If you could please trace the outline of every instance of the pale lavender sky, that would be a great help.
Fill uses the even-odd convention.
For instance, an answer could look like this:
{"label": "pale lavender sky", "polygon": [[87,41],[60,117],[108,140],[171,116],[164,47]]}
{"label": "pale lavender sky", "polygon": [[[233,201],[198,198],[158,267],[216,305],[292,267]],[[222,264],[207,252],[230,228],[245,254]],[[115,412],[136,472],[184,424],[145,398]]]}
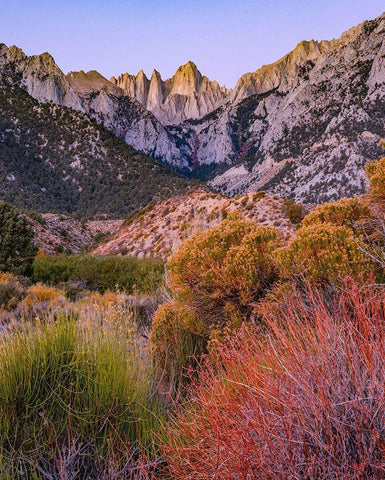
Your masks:
{"label": "pale lavender sky", "polygon": [[300,40],[329,39],[340,36],[342,32],[366,19],[373,19],[385,10],[384,0],[168,0],[14,0],[10,1],[0,0],[0,42],[9,45],[16,44],[29,55],[49,51],[63,71],[96,69],[108,78],[123,72],[136,73],[142,68],[149,76],[154,68],[160,71],[164,79],[172,75],[178,67],[190,60],[194,61],[202,73],[232,88],[242,73],[255,70],[264,64],[273,62],[295,47]]}

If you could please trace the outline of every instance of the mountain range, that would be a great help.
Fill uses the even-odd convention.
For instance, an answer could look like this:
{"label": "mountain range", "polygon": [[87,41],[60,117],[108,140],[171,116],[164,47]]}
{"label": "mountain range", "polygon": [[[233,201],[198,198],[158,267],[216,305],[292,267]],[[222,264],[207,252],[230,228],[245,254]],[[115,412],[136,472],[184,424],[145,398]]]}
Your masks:
{"label": "mountain range", "polygon": [[[274,63],[242,76],[233,89],[228,89],[202,75],[193,62],[186,62],[170,79],[164,80],[156,69],[149,80],[142,70],[136,75],[125,73],[108,80],[96,71],[63,73],[48,53],[28,57],[19,48],[0,45],[0,80],[7,88],[25,92],[42,106],[50,101],[50,108],[44,113],[51,116],[57,108],[66,106],[71,115],[83,115],[91,121],[92,128],[105,128],[135,149],[185,175],[207,181],[212,188],[232,196],[261,189],[306,203],[315,203],[361,193],[365,188],[364,166],[367,161],[382,156],[380,142],[385,136],[385,13],[374,20],[366,21],[344,33],[338,40],[301,42],[295,49]],[[68,170],[62,166],[63,176],[68,177]],[[34,104],[33,110],[41,108]]]}
{"label": "mountain range", "polygon": [[[35,68],[46,64],[55,67],[50,57],[45,55],[29,59],[14,49],[8,49],[13,53],[20,55],[22,62],[2,64],[0,79],[0,198],[24,209],[43,212],[55,212],[77,214],[86,218],[98,216],[121,217],[148,204],[190,189],[191,182],[126,143],[82,111],[81,101],[68,84],[62,89],[60,73],[41,77],[42,72]],[[70,108],[64,104],[78,102],[78,109]],[[49,100],[55,94],[57,103]],[[37,97],[28,94],[27,89]]]}

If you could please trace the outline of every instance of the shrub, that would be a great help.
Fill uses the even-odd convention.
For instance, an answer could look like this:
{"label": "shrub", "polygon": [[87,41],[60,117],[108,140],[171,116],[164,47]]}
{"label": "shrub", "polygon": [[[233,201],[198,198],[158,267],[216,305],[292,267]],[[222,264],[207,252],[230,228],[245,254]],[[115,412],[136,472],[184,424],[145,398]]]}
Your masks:
{"label": "shrub", "polygon": [[367,163],[365,169],[370,183],[369,186],[369,199],[372,203],[384,205],[385,199],[385,157],[377,161],[372,161]]}
{"label": "shrub", "polygon": [[148,293],[157,289],[163,281],[164,269],[163,261],[148,259],[140,259],[133,257],[126,257],[114,255],[105,256],[81,255],[48,255],[35,259],[33,281],[56,285],[67,282],[84,282],[85,287],[102,293],[106,290],[122,290],[130,294],[135,291],[141,293]]}
{"label": "shrub", "polygon": [[181,409],[173,426],[169,428],[168,442],[164,446],[164,454],[169,467],[168,478],[272,478],[276,479],[297,478],[382,478],[385,465],[383,442],[385,419],[385,299],[383,290],[376,290],[349,283],[332,302],[323,300],[321,292],[308,291],[306,304],[294,296],[289,306],[282,310],[278,319],[265,318],[271,332],[262,338],[259,331],[243,329],[234,339],[217,347],[216,363],[208,362],[199,379],[191,388],[191,398]]}
{"label": "shrub", "polygon": [[52,302],[61,299],[65,298],[65,293],[61,290],[57,288],[39,283],[33,285],[28,288],[27,293],[25,300],[26,304],[31,306],[38,303],[45,302]]}
{"label": "shrub", "polygon": [[295,225],[300,225],[306,214],[305,210],[302,204],[298,204],[296,203],[292,200],[288,198],[285,198],[283,204],[283,208],[284,212],[292,223]]}
{"label": "shrub", "polygon": [[351,229],[345,226],[337,226],[329,223],[321,224],[316,223],[307,227],[302,227],[293,239],[289,242],[288,246],[277,251],[276,255],[281,275],[286,278],[295,277],[304,277],[309,281],[313,283],[337,282],[345,276],[352,275],[357,279],[364,281],[374,269],[373,264],[368,256],[363,253],[355,238]]}
{"label": "shrub", "polygon": [[68,282],[74,275],[77,267],[77,263],[74,256],[64,255],[40,255],[34,259],[32,280],[35,282],[41,282],[53,285],[57,285],[61,283]]}
{"label": "shrub", "polygon": [[[30,472],[39,472],[35,478],[72,478],[71,465],[75,464],[77,472],[76,478],[99,478],[101,464],[110,464],[121,476],[102,478],[131,478],[125,469],[139,470],[138,465],[125,465],[131,461],[137,461],[139,453],[153,453],[153,439],[159,429],[161,409],[150,380],[150,371],[143,361],[144,355],[136,349],[127,327],[124,335],[100,320],[97,329],[94,324],[76,323],[74,317],[56,316],[55,322],[37,324],[34,328],[26,326],[12,335],[5,335],[0,339],[0,470],[4,473],[15,470],[26,460]],[[61,462],[65,473],[57,471]],[[68,464],[64,461],[63,456],[67,456]],[[42,471],[47,472],[47,476],[42,475]]]}
{"label": "shrub", "polygon": [[177,387],[183,380],[189,366],[195,366],[197,360],[203,352],[207,343],[207,327],[181,304],[176,302],[169,302],[162,305],[158,308],[154,317],[150,340],[154,359],[158,370],[163,381],[167,383],[172,387]]}
{"label": "shrub", "polygon": [[357,198],[350,198],[348,199],[342,199],[336,202],[325,203],[318,206],[303,219],[302,225],[306,227],[320,223],[330,223],[337,226],[343,226],[350,227],[355,232],[359,233],[362,229],[363,224],[371,217],[370,208]]}
{"label": "shrub", "polygon": [[11,310],[17,307],[17,306],[24,296],[25,294],[25,289],[15,275],[8,273],[0,273],[0,309]]}
{"label": "shrub", "polygon": [[16,275],[24,275],[29,276],[32,272],[32,265],[37,249],[34,245],[33,240],[34,234],[25,217],[21,216],[18,210],[11,205],[6,203],[0,202],[0,270],[12,273]]}
{"label": "shrub", "polygon": [[223,323],[250,312],[250,303],[260,298],[277,278],[277,271],[273,259],[273,252],[280,244],[280,237],[277,231],[270,227],[259,226],[251,221],[247,221],[238,214],[231,214],[217,227],[203,233],[199,233],[189,238],[171,258],[168,263],[169,283],[172,291],[178,300],[186,305],[208,324]]}

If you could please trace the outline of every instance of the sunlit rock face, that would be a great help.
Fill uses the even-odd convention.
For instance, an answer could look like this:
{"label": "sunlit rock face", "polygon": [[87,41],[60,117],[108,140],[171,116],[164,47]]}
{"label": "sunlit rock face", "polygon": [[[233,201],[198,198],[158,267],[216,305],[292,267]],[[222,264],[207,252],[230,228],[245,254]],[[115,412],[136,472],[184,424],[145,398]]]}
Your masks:
{"label": "sunlit rock face", "polygon": [[[365,190],[364,166],[368,160],[384,156],[379,142],[385,138],[385,13],[375,20],[363,23],[345,32],[338,40],[302,42],[290,53],[273,64],[241,77],[229,99],[221,108],[197,122],[186,122],[174,133],[189,139],[190,154],[202,171],[202,165],[210,166],[211,183],[213,187],[231,195],[262,189],[278,194],[291,196],[300,201],[315,203],[361,193]],[[224,165],[230,170],[226,173]],[[235,166],[244,168],[234,170]],[[218,172],[215,176],[215,165]]]}
{"label": "sunlit rock face", "polygon": [[40,55],[28,56],[19,48],[15,46],[8,47],[4,44],[0,44],[0,75],[7,77],[9,81],[16,82],[25,88],[29,94],[41,102],[51,101],[58,104],[67,106],[78,110],[85,111],[81,101],[72,88],[69,82],[64,74],[56,64],[52,56],[48,53],[44,53]]}
{"label": "sunlit rock face", "polygon": [[167,80],[163,81],[159,72],[154,69],[150,81],[141,70],[136,76],[125,73],[116,78],[112,77],[111,82],[121,88],[129,96],[137,99],[146,109],[150,111],[165,125],[176,125],[188,119],[199,119],[211,112],[220,105],[222,101],[228,98],[232,91],[220,86],[217,81],[211,81],[200,73],[195,64],[190,61],[178,69],[174,76]]}
{"label": "sunlit rock face", "polygon": [[32,96],[40,102],[50,102],[69,107],[87,114],[112,131],[118,136],[134,147],[165,163],[179,167],[185,163],[172,137],[165,129],[161,123],[136,100],[127,96],[124,91],[106,79],[96,71],[84,72],[71,72],[66,76],[59,68],[50,54],[44,53],[40,55],[28,56],[20,49],[14,46],[9,47],[0,43],[0,76],[3,81],[22,87]]}

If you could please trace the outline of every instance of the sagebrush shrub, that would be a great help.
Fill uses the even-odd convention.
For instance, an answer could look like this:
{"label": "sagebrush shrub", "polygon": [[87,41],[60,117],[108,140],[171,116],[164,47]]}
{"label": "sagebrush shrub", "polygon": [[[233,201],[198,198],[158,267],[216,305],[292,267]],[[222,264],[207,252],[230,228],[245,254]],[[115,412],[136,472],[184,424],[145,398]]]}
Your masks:
{"label": "sagebrush shrub", "polygon": [[373,264],[360,245],[360,240],[354,237],[352,230],[345,226],[339,226],[329,223],[317,223],[302,227],[290,241],[287,247],[277,250],[276,256],[282,278],[298,278],[302,277],[313,283],[339,282],[344,277],[348,275],[362,281],[369,278],[374,269]]}
{"label": "sagebrush shrub", "polygon": [[158,308],[154,317],[150,339],[153,356],[161,379],[172,387],[176,387],[182,383],[187,371],[190,366],[195,366],[205,349],[208,339],[208,330],[206,325],[189,311],[186,307],[179,303],[174,301],[165,303]]}
{"label": "sagebrush shrub", "polygon": [[15,309],[24,296],[25,294],[25,289],[16,276],[10,273],[0,273],[0,309],[11,310]]}
{"label": "sagebrush shrub", "polygon": [[199,233],[188,239],[170,259],[167,265],[171,290],[177,299],[186,305],[208,324],[225,323],[240,315],[246,316],[250,311],[250,303],[261,297],[277,278],[278,273],[274,261],[273,253],[281,244],[280,235],[274,228],[256,225],[256,223],[246,220],[238,214],[232,213],[220,225],[206,232]]}
{"label": "sagebrush shrub", "polygon": [[306,210],[302,204],[295,203],[292,199],[286,198],[283,202],[283,210],[289,219],[294,225],[298,225],[301,224],[301,223],[304,218],[306,214]]}
{"label": "sagebrush shrub", "polygon": [[26,297],[24,301],[26,305],[31,306],[43,302],[51,302],[56,301],[65,297],[65,293],[61,290],[55,287],[49,286],[39,283],[32,285],[27,289],[27,293]]}
{"label": "sagebrush shrub", "polygon": [[369,190],[368,198],[371,203],[379,204],[383,206],[385,205],[385,157],[377,161],[372,161],[367,163],[365,168],[369,181]]}
{"label": "sagebrush shrub", "polygon": [[338,201],[325,203],[319,205],[303,219],[302,225],[306,227],[320,223],[329,223],[338,226],[346,226],[351,228],[356,232],[360,233],[364,224],[373,217],[372,216],[369,207],[361,200],[355,197],[355,198],[342,199]]}

